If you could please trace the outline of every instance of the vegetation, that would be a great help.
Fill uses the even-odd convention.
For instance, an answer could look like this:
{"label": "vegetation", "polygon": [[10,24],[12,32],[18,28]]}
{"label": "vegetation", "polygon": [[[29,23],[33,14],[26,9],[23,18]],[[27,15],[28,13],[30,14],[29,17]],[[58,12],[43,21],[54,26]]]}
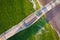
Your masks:
{"label": "vegetation", "polygon": [[[34,10],[31,3],[27,0],[0,0],[0,34],[4,32],[13,26],[17,24],[30,14],[34,11]],[[2,30],[2,31],[1,32],[1,30]]]}
{"label": "vegetation", "polygon": [[[17,24],[21,21],[26,17],[31,14],[31,13],[35,11],[33,8],[33,6],[31,2],[28,1],[30,0],[0,0],[0,34],[4,32],[13,26]],[[40,19],[30,27],[29,28],[24,30],[20,32],[8,39],[9,40],[59,40],[58,36],[54,29],[52,29],[50,25],[46,19],[46,17],[44,16]],[[38,6],[39,6],[40,5],[35,4]],[[39,7],[36,8],[38,9]],[[36,3],[36,0],[35,1]],[[1,32],[1,30],[2,30],[2,31]]]}
{"label": "vegetation", "polygon": [[[12,37],[7,40],[59,40],[59,38],[56,32],[54,32],[56,31],[52,29],[50,25],[50,23],[49,25],[47,21],[44,17],[44,16],[40,19],[34,24],[29,28],[18,33]],[[40,32],[41,32],[41,33],[40,34]]]}

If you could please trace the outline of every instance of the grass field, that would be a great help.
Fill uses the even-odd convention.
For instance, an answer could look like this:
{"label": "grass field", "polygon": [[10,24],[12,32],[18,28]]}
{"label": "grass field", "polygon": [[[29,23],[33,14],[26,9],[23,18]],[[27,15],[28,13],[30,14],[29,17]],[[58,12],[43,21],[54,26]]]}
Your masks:
{"label": "grass field", "polygon": [[[33,6],[31,2],[28,1],[30,0],[0,0],[0,34],[4,32],[13,26],[17,24],[26,17],[33,12],[34,12]],[[50,25],[46,19],[44,15],[41,19],[40,19],[34,24],[29,28],[18,33],[12,37],[7,40],[59,40],[58,36],[57,35],[57,34],[54,29],[52,29]],[[37,10],[39,8],[38,4],[37,6]],[[36,0],[35,1],[36,3]],[[2,31],[1,32],[1,30],[2,30]]]}
{"label": "grass field", "polygon": [[[27,16],[33,12],[34,10],[31,3],[29,1],[25,0],[0,0],[0,34],[4,32],[13,26],[17,24],[21,21]],[[2,30],[2,31],[1,32],[1,30]]]}

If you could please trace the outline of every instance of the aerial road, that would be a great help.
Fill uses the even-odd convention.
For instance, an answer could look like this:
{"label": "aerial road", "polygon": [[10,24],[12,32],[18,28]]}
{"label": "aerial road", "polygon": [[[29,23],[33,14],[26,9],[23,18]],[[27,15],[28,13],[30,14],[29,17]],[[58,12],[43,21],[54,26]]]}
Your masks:
{"label": "aerial road", "polygon": [[60,4],[59,0],[54,1],[54,0],[50,2],[40,9],[36,11],[27,17],[18,24],[14,26],[13,27],[2,34],[0,36],[0,40],[6,40],[17,33],[29,27],[33,24],[39,19],[47,12],[49,11],[57,5]]}

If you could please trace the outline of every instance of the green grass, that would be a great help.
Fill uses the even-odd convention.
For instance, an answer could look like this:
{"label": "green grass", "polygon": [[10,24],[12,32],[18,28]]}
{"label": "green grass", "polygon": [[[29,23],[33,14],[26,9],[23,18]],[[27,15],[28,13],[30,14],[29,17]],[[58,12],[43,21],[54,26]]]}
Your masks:
{"label": "green grass", "polygon": [[[55,32],[56,31],[51,28],[50,24],[47,23],[47,20],[44,18],[44,16],[40,19],[34,24],[29,28],[28,29],[24,30],[16,34],[17,34],[7,40],[59,40],[57,33]],[[41,30],[42,27],[46,28],[44,30]],[[38,34],[39,32],[38,31],[40,31],[41,32],[41,34]],[[40,30],[41,30],[41,31]]]}
{"label": "green grass", "polygon": [[[34,11],[34,10],[31,3],[27,0],[0,0],[0,34],[4,32],[13,26],[17,24],[30,14]],[[1,30],[2,30],[2,31],[1,32]]]}
{"label": "green grass", "polygon": [[[29,0],[0,0],[0,34],[4,32],[13,26],[17,24],[21,21],[26,17],[31,14],[31,13],[34,12],[33,5],[30,3]],[[35,24],[32,25],[31,27],[28,28],[28,29],[26,29],[20,32],[10,38],[8,40],[59,40],[59,38],[58,38],[57,33],[55,32],[56,31],[51,28],[50,24],[48,23],[48,21],[46,20],[45,16],[42,17],[41,19],[39,19]],[[44,30],[41,30],[43,26],[45,29]],[[39,34],[40,31],[42,34]],[[39,9],[39,7],[36,8]],[[38,5],[36,4],[38,6]],[[1,31],[1,30],[3,30]],[[47,32],[47,31],[49,31]],[[40,30],[41,30],[41,31]]]}
{"label": "green grass", "polygon": [[38,4],[37,0],[34,0],[34,1],[36,5],[36,9],[37,11],[40,7],[39,2]]}

